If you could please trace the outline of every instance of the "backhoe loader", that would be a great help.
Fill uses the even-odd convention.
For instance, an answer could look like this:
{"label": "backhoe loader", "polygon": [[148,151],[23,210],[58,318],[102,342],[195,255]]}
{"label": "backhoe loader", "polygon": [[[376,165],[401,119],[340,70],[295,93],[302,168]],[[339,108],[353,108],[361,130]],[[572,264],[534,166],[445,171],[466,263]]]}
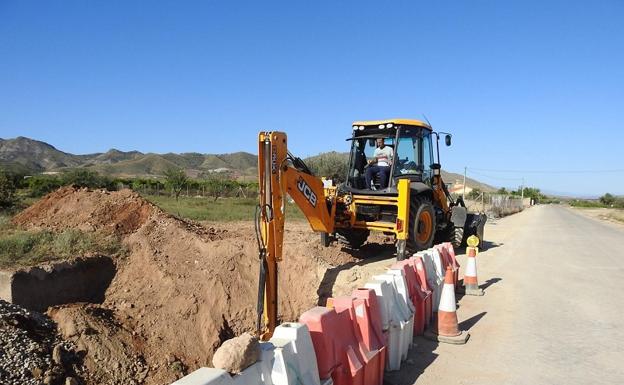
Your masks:
{"label": "backhoe loader", "polygon": [[[356,249],[365,243],[371,231],[379,231],[395,237],[397,261],[414,252],[431,247],[434,241],[450,241],[458,247],[469,235],[475,234],[483,240],[483,229],[486,219],[486,215],[468,213],[462,198],[453,200],[441,177],[441,167],[439,161],[439,138],[444,133],[446,146],[451,145],[451,134],[433,131],[429,124],[418,120],[404,119],[391,119],[380,121],[357,121],[352,124],[350,157],[346,181],[336,186],[314,175],[300,158],[293,156],[288,150],[286,133],[280,132],[259,132],[259,203],[256,213],[256,230],[261,264],[259,284],[257,329],[263,339],[269,338],[277,324],[277,263],[282,260],[286,195],[290,196],[305,215],[313,230],[320,233],[323,244],[327,247],[333,238],[349,248]],[[384,145],[390,148],[389,172],[366,177],[379,139],[383,139]],[[434,137],[436,157],[434,159]]]}

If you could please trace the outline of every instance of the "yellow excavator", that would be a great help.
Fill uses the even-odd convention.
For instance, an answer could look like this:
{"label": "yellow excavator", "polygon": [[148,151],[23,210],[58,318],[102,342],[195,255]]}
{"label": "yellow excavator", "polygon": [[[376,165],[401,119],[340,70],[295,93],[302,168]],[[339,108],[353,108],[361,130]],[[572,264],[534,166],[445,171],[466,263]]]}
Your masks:
{"label": "yellow excavator", "polygon": [[[333,239],[352,249],[357,249],[365,243],[372,230],[395,236],[397,261],[414,252],[431,247],[434,241],[450,241],[456,246],[463,244],[468,236],[474,234],[483,240],[483,229],[486,219],[484,214],[468,213],[462,198],[453,199],[442,179],[439,158],[439,138],[443,134],[447,146],[451,146],[451,134],[435,132],[428,123],[410,119],[391,119],[379,121],[357,121],[352,124],[351,137],[347,139],[351,144],[348,172],[344,183],[334,186],[332,182],[315,176],[301,159],[293,156],[288,150],[286,133],[280,132],[260,132],[258,140],[259,201],[255,220],[260,262],[257,330],[262,339],[269,339],[278,323],[277,299],[278,263],[282,260],[286,197],[287,193],[305,215],[313,230],[320,233],[322,243],[327,247]],[[375,151],[378,146],[390,148],[388,163],[389,173],[373,173],[368,170],[375,161]],[[434,159],[434,137],[436,154]]]}

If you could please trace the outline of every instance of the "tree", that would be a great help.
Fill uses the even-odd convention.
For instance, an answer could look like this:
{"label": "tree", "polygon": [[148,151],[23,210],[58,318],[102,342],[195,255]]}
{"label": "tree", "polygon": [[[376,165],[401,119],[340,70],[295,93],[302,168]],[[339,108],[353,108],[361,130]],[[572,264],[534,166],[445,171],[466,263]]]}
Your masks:
{"label": "tree", "polygon": [[207,176],[206,181],[206,186],[209,195],[213,196],[215,201],[220,197],[224,196],[234,190],[237,186],[236,182],[223,175],[219,173],[212,173]]}
{"label": "tree", "polygon": [[508,194],[508,192],[505,187],[501,187],[497,192],[497,194],[506,195]]}
{"label": "tree", "polygon": [[599,199],[601,203],[607,206],[610,206],[614,204],[616,200],[616,199],[612,194],[608,193],[607,193],[602,196]]}
{"label": "tree", "polygon": [[108,177],[100,176],[97,172],[86,169],[81,168],[77,168],[66,171],[61,178],[63,185],[73,185],[78,187],[97,188],[107,188],[111,187],[112,182]]}
{"label": "tree", "polygon": [[14,208],[19,202],[19,198],[16,194],[17,188],[11,175],[4,171],[5,170],[0,170],[0,209],[4,209],[6,210]]}
{"label": "tree", "polygon": [[474,188],[467,194],[467,198],[470,199],[477,199],[481,194],[482,193],[480,189],[478,188]]}
{"label": "tree", "polygon": [[60,178],[56,176],[52,175],[36,175],[27,179],[28,182],[29,194],[32,197],[40,197],[49,193],[57,189],[62,186],[62,182]]}
{"label": "tree", "polygon": [[348,163],[349,159],[348,154],[343,154],[335,152],[329,152],[305,159],[305,162],[313,173],[318,176],[332,179],[336,183],[344,182],[348,171]]}
{"label": "tree", "polygon": [[516,196],[522,196],[525,198],[530,198],[534,201],[533,202],[537,203],[546,199],[547,197],[546,195],[542,194],[540,189],[539,188],[527,187],[523,187],[525,188],[520,188],[516,191],[513,191],[512,194]]}
{"label": "tree", "polygon": [[165,171],[165,182],[167,186],[171,189],[177,201],[183,189],[188,183],[188,177],[183,169],[177,169],[173,168]]}

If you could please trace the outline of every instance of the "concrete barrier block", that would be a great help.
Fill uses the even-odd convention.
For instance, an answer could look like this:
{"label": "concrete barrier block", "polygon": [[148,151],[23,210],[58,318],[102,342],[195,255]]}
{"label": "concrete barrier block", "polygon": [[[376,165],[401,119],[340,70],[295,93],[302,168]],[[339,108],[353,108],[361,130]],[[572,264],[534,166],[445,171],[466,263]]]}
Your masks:
{"label": "concrete barrier block", "polygon": [[392,295],[390,285],[384,280],[373,280],[366,283],[364,287],[368,289],[373,289],[378,299],[381,319],[382,329],[387,331],[390,327],[391,309],[389,301]]}
{"label": "concrete barrier block", "polygon": [[276,328],[272,339],[282,339],[290,341],[295,355],[292,364],[297,367],[298,375],[302,381],[302,385],[320,385],[319,372],[316,357],[309,330],[306,325],[299,323],[284,323]]}
{"label": "concrete barrier block", "polygon": [[209,368],[203,367],[176,381],[171,385],[232,385],[233,381],[229,373],[221,369]]}

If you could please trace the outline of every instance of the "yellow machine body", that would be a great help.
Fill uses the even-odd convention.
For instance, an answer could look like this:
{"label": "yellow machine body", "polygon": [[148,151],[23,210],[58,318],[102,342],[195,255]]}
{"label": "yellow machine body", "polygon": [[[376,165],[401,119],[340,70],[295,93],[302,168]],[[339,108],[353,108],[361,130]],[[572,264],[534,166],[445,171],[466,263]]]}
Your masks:
{"label": "yellow machine body", "polygon": [[[259,137],[259,155],[258,159],[260,215],[259,224],[264,252],[263,258],[266,266],[264,287],[262,308],[263,320],[259,333],[263,339],[268,339],[277,325],[277,264],[282,260],[283,246],[286,192],[302,211],[314,232],[332,233],[338,228],[366,229],[394,234],[398,240],[407,240],[408,232],[410,197],[410,183],[406,180],[399,180],[397,187],[398,194],[393,196],[355,195],[350,203],[336,197],[336,187],[325,187],[322,179],[296,169],[288,160],[287,135],[282,132],[260,132]],[[360,221],[356,219],[357,206],[364,204],[371,205],[396,206],[397,218],[395,222],[376,221],[372,222]],[[337,213],[338,207],[343,208]]]}

